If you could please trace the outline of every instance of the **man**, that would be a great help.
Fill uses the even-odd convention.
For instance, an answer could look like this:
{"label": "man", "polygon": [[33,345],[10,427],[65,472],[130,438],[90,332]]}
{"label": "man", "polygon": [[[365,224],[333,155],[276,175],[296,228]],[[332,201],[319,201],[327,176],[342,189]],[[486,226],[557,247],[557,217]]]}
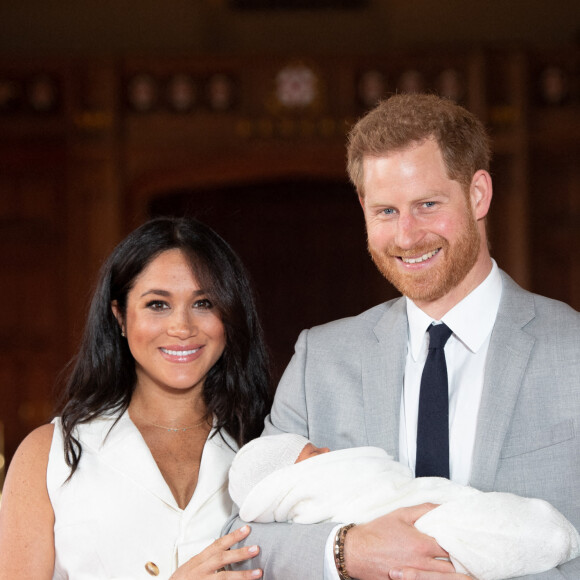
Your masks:
{"label": "man", "polygon": [[[580,314],[564,304],[526,292],[497,267],[489,254],[485,222],[492,196],[488,138],[481,123],[462,107],[433,95],[392,96],[358,122],[349,136],[348,172],[356,188],[365,217],[369,251],[379,270],[404,296],[353,317],[302,332],[294,356],[279,385],[264,435],[290,431],[308,437],[316,446],[327,445],[334,449],[368,445],[380,447],[415,471],[418,454],[424,455],[423,419],[419,419],[422,374],[430,340],[427,331],[434,324],[445,323],[452,333],[444,347],[448,384],[446,465],[450,479],[487,491],[503,491],[548,500],[579,529],[580,520]],[[353,528],[323,524],[313,525],[255,524],[249,541],[261,545],[260,561],[266,580],[338,578],[425,580],[455,580],[468,578],[456,572],[437,542],[414,529],[413,523],[434,505],[405,508]],[[573,560],[555,569],[528,577],[540,580],[580,579],[580,561]],[[343,553],[335,568],[333,549]]]}

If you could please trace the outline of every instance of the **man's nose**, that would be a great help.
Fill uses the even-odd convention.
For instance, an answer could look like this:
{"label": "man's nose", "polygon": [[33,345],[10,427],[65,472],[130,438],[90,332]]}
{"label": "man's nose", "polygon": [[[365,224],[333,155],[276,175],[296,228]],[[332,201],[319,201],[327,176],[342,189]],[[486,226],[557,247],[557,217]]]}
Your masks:
{"label": "man's nose", "polygon": [[402,249],[412,249],[423,236],[423,229],[417,218],[410,213],[400,214],[397,223],[397,227],[395,239],[395,243]]}

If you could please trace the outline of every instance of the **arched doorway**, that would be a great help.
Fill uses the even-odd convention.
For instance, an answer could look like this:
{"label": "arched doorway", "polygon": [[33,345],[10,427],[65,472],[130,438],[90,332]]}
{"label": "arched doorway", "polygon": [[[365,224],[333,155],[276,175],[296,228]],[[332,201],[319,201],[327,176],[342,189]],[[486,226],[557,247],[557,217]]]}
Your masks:
{"label": "arched doorway", "polygon": [[279,377],[292,355],[294,343],[302,329],[343,317],[357,314],[374,305],[396,295],[396,291],[380,276],[367,253],[363,215],[352,187],[346,180],[302,178],[292,177],[245,184],[220,185],[202,188],[186,188],[161,192],[148,198],[148,216],[169,215],[190,215],[210,225],[228,241],[246,264],[255,285],[260,313],[274,365],[275,379]]}

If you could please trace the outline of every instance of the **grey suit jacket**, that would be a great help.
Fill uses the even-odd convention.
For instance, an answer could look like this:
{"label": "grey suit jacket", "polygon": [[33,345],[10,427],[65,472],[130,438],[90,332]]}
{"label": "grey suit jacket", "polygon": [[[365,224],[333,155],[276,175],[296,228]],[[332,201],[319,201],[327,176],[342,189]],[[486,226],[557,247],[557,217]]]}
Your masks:
{"label": "grey suit jacket", "polygon": [[[580,530],[580,314],[565,304],[529,293],[502,272],[503,289],[500,307],[490,342],[479,414],[470,485],[485,491],[507,491],[524,496],[543,498],[559,509]],[[316,446],[328,446],[332,449],[369,445],[381,447],[394,457],[398,457],[399,418],[408,333],[405,299],[399,298],[378,306],[358,316],[337,321],[302,332],[297,342],[295,354],[280,383],[264,433],[292,432],[307,436]],[[263,567],[266,580],[323,579],[323,548],[333,525],[254,524],[248,541],[261,545],[261,556],[250,565]],[[580,558],[553,570],[526,578],[535,580],[580,579]]]}

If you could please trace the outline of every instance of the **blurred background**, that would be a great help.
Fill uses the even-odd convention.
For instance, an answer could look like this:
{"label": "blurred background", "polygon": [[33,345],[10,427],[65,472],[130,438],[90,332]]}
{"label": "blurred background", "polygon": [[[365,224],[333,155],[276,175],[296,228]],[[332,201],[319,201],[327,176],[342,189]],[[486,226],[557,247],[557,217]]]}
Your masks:
{"label": "blurred background", "polygon": [[260,310],[278,377],[288,361],[300,329],[357,313],[397,294],[378,274],[366,253],[363,215],[345,173],[345,135],[352,123],[381,98],[397,91],[435,91],[466,105],[486,123],[494,139],[494,197],[489,222],[492,252],[498,263],[524,287],[580,307],[580,3],[575,0],[487,0],[166,0],[87,0],[73,3],[66,0],[2,2],[0,6],[0,277],[0,473],[26,432],[51,418],[56,377],[76,350],[94,280],[103,259],[126,233],[154,214],[194,215],[213,226],[242,256],[256,285]]}

